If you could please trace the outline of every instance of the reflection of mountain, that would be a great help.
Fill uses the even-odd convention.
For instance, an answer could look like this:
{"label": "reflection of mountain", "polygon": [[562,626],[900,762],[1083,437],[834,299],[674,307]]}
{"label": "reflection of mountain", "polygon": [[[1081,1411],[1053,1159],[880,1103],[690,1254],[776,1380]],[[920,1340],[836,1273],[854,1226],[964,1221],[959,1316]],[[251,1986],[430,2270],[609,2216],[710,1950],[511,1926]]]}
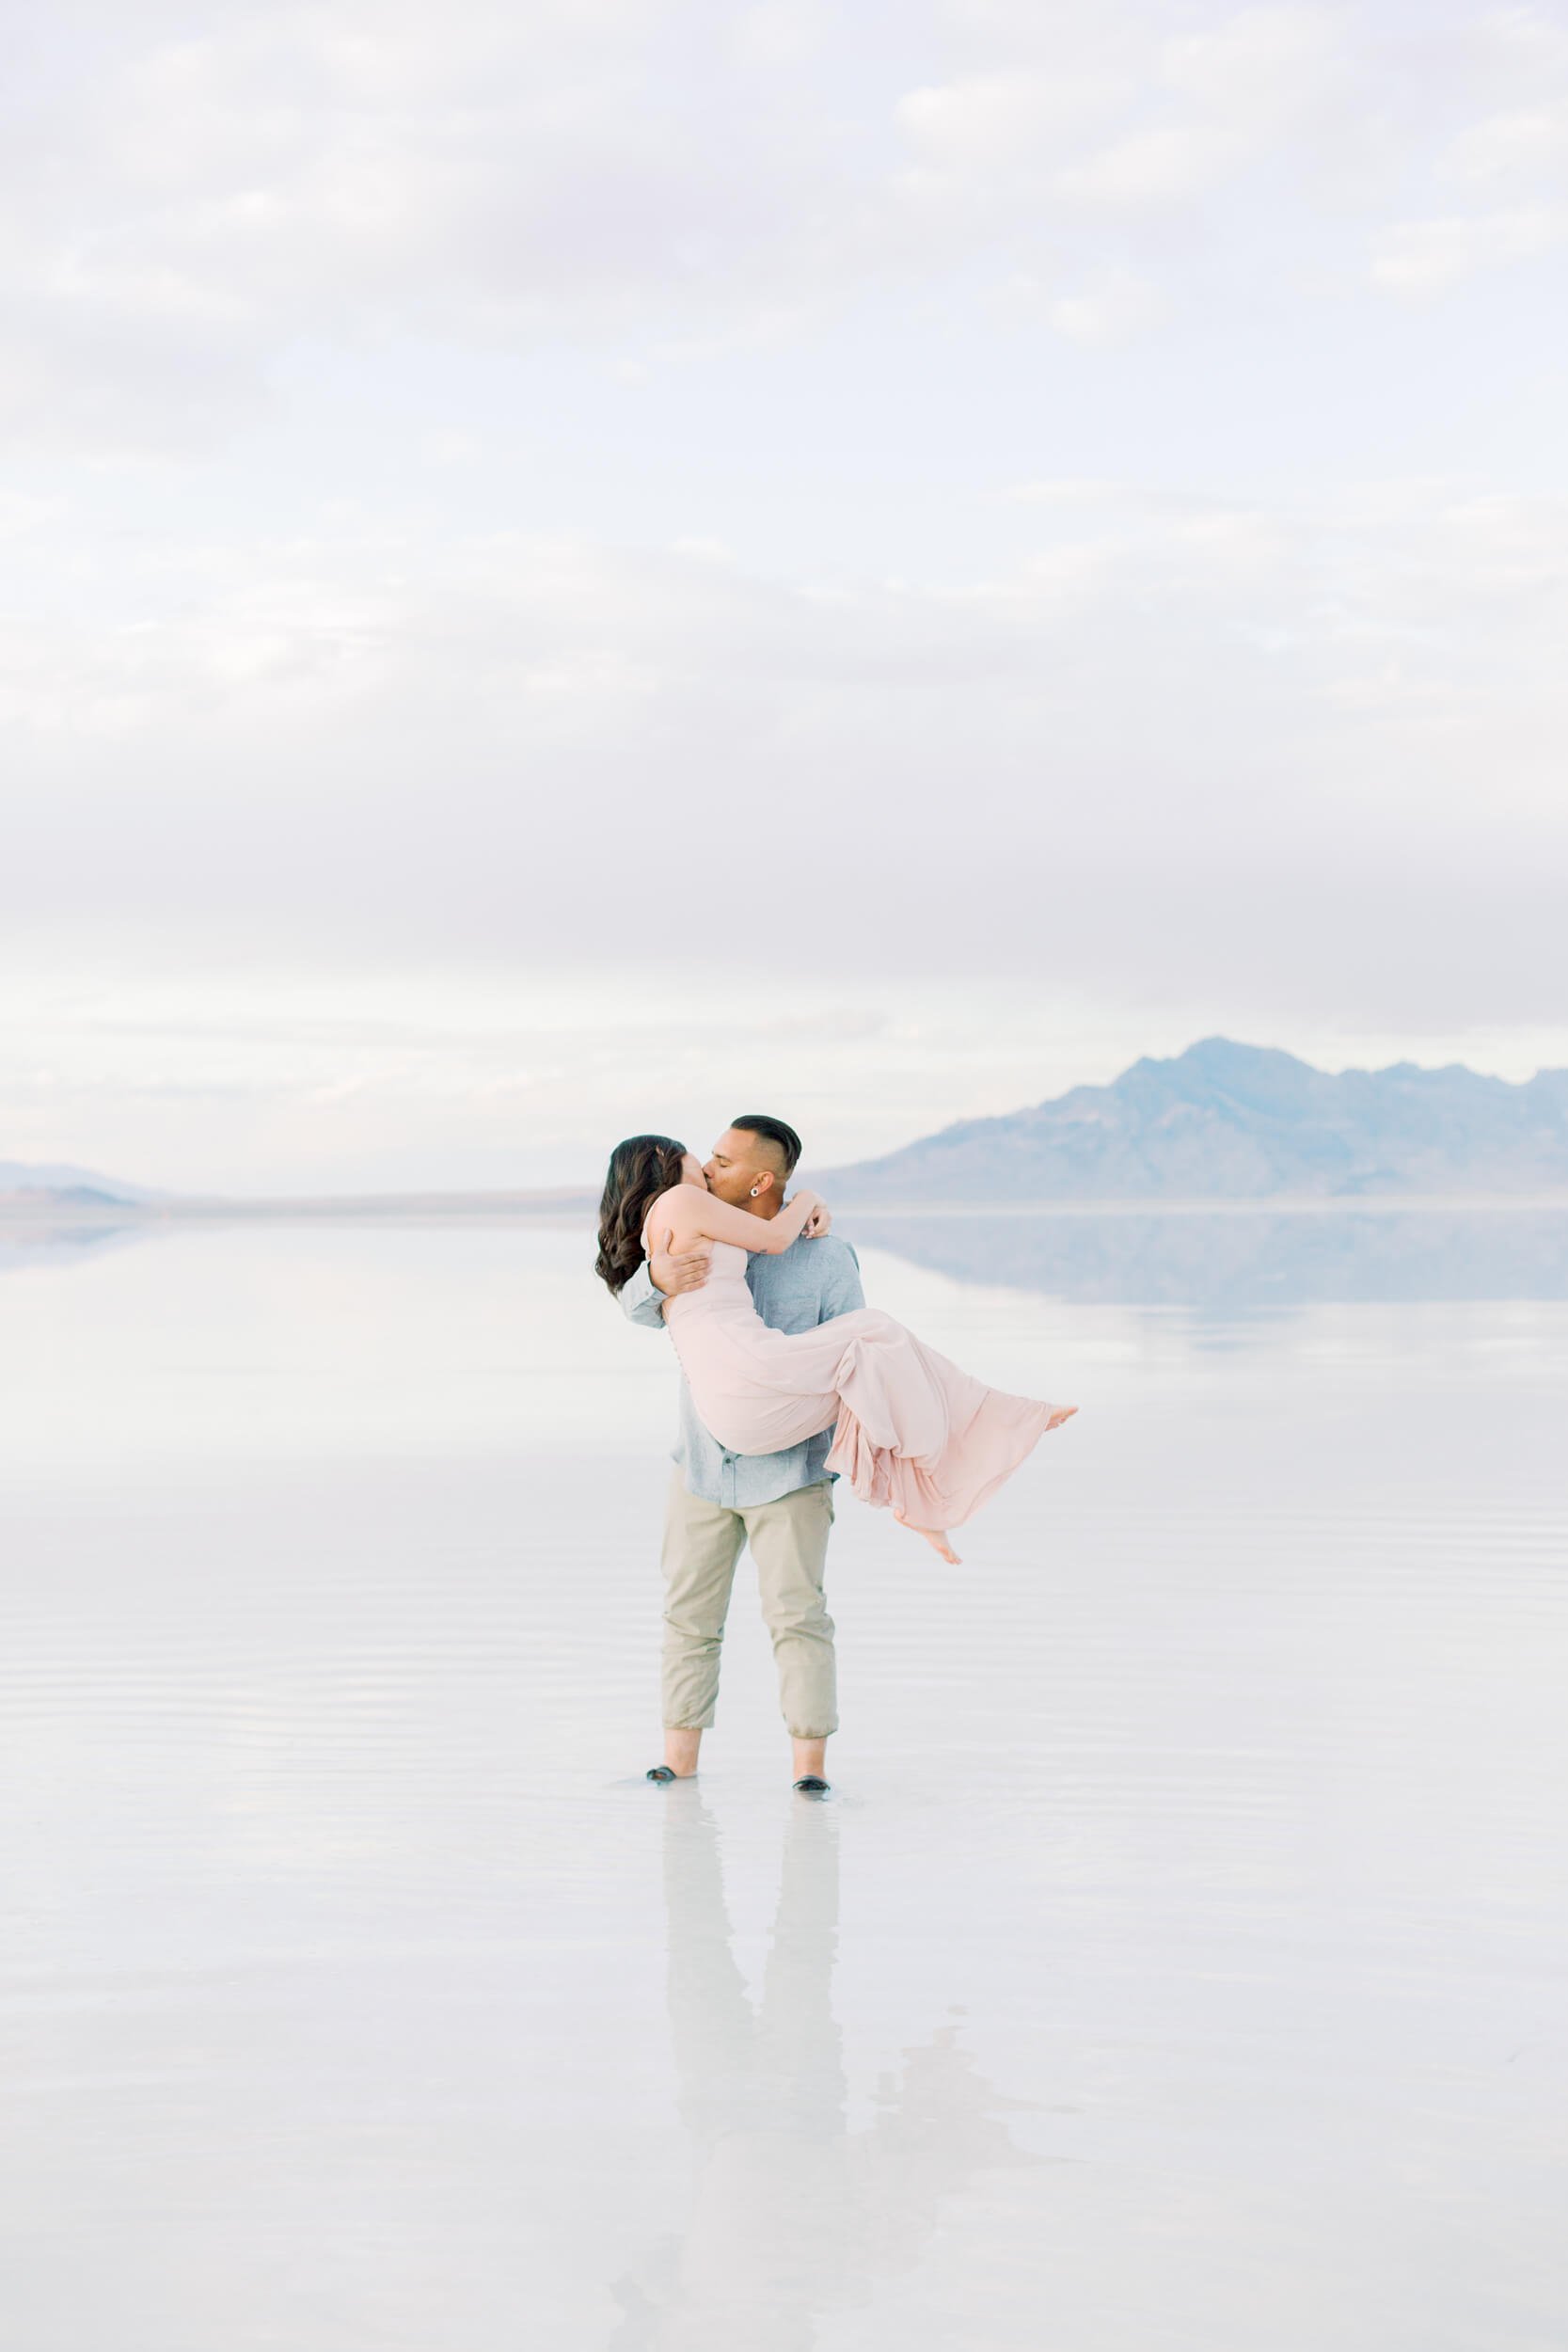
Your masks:
{"label": "reflection of mountain", "polygon": [[1027,1203],[1070,1199],[1088,1200],[1380,1196],[1403,1193],[1518,1195],[1568,1188],[1568,1071],[1544,1072],[1517,1085],[1454,1065],[1433,1071],[1403,1062],[1381,1071],[1322,1072],[1282,1051],[1212,1037],[1168,1061],[1142,1057],[1108,1087],[1085,1086],[1010,1116],[963,1121],[878,1160],[823,1175],[820,1184],[832,1201]]}
{"label": "reflection of mountain", "polygon": [[972,1282],[1045,1292],[1069,1300],[1247,1307],[1318,1301],[1568,1298],[1568,1209],[1498,1208],[1367,1212],[1337,1207],[1294,1213],[1228,1210],[1189,1212],[876,1216],[847,1213],[839,1227],[846,1238]]}
{"label": "reflection of mountain", "polygon": [[830,1808],[797,1803],[788,1823],[777,1917],[759,2002],[753,2007],[734,1954],[716,1824],[693,1787],[667,1792],[664,1826],[670,2030],[692,2167],[688,2223],[612,2284],[624,2316],[610,2342],[622,2352],[811,2352],[821,2322],[868,2302],[877,2280],[912,2269],[936,2235],[944,2204],[987,2170],[1039,2163],[1013,2144],[1002,2114],[1012,2105],[977,2076],[950,2024],[906,2055],[901,2076],[881,2081],[875,2121],[850,2129],[843,2041],[832,2011],[832,1979],[838,1941],[837,1823]]}
{"label": "reflection of mountain", "polygon": [[0,1272],[25,1266],[68,1267],[114,1245],[220,1226],[328,1224],[350,1229],[441,1224],[483,1225],[570,1223],[586,1228],[593,1206],[586,1196],[563,1191],[508,1195],[429,1195],[307,1198],[247,1201],[189,1197],[144,1202],[100,1200],[64,1193],[46,1195],[0,1191]]}
{"label": "reflection of mountain", "polygon": [[53,1222],[45,1210],[36,1219],[9,1217],[0,1228],[0,1272],[43,1265],[57,1268],[69,1266],[136,1239],[139,1228],[111,1220]]}
{"label": "reflection of mountain", "polygon": [[[1189,1211],[1065,1209],[1007,1213],[921,1211],[902,1216],[847,1210],[838,1227],[847,1239],[971,1282],[1046,1293],[1069,1300],[1236,1308],[1339,1301],[1557,1299],[1568,1297],[1568,1207],[1513,1208],[1501,1204],[1459,1209],[1377,1210],[1337,1204],[1295,1212],[1226,1208]],[[180,1230],[168,1222],[40,1216],[0,1220],[0,1274],[20,1267],[70,1267],[119,1246]]]}

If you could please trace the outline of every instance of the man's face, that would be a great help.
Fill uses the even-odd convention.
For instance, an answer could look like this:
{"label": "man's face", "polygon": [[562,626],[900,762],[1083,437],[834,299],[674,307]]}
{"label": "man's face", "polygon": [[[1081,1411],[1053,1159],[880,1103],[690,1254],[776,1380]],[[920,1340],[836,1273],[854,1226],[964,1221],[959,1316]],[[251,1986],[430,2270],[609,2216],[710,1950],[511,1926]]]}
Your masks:
{"label": "man's face", "polygon": [[755,1211],[762,1200],[779,1201],[783,1192],[775,1168],[769,1164],[768,1141],[748,1130],[730,1128],[718,1139],[704,1170],[710,1191],[720,1199],[743,1209]]}

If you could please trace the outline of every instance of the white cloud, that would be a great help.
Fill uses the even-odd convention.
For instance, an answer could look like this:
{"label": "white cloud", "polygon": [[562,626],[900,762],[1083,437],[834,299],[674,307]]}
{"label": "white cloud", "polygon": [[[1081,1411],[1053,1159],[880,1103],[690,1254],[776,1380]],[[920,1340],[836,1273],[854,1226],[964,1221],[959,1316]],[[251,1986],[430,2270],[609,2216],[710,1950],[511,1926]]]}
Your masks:
{"label": "white cloud", "polygon": [[[221,1018],[205,1041],[128,1047],[173,1105],[228,1086],[300,1138],[422,1133],[444,1104],[483,1155],[510,1119],[556,1123],[644,1002],[680,1026],[734,975],[734,918],[789,951],[768,1011],[891,1022],[858,1061],[894,1073],[912,964],[959,1001],[942,1067],[960,1073],[1003,1004],[1167,1007],[1180,986],[1202,1035],[1243,984],[1262,1025],[1548,1021],[1561,1009],[1563,516],[1548,498],[1560,432],[1542,364],[1546,257],[1560,243],[1568,42],[1540,11],[1275,8],[917,0],[895,11],[693,0],[410,1],[58,0],[0,92],[0,405],[29,470],[0,482],[0,757],[8,790],[0,951],[120,992],[161,960]],[[311,975],[297,1033],[236,1056],[245,1003],[208,985],[224,962]],[[441,1040],[375,1039],[371,1009],[477,973]],[[58,1083],[14,1099],[40,1122],[77,1071],[12,993],[13,1050]],[[515,1009],[525,965],[554,1006],[476,1045],[486,992]],[[593,1032],[571,1025],[600,968]],[[717,1014],[695,1056],[727,1051]]]}
{"label": "white cloud", "polygon": [[1517,181],[1533,183],[1541,179],[1560,178],[1568,165],[1568,113],[1534,107],[1493,115],[1470,125],[1451,142],[1443,164],[1446,175],[1453,181],[1490,189],[1499,183]]}
{"label": "white cloud", "polygon": [[[488,342],[562,333],[586,339],[723,315],[744,327],[759,263],[765,310],[803,288],[854,193],[857,172],[752,78],[746,83],[745,119],[729,128],[720,100],[730,68],[717,56],[687,84],[665,64],[669,14],[635,8],[509,11],[465,0],[439,16],[337,0],[320,10],[209,10],[196,34],[165,32],[151,14],[117,39],[59,45],[31,89],[18,77],[14,128],[0,171],[25,230],[4,256],[11,315],[25,358],[8,385],[10,423],[60,437],[115,434],[102,411],[113,406],[120,438],[171,439],[191,429],[196,404],[167,431],[162,398],[185,372],[256,376],[296,336],[420,331]],[[155,378],[138,398],[137,359]]]}
{"label": "white cloud", "polygon": [[898,100],[895,111],[897,123],[917,156],[942,168],[990,173],[1017,168],[1043,169],[1065,141],[1076,142],[1119,112],[1135,94],[1135,83],[1112,72],[1074,71],[1069,64],[1066,71],[1009,71],[966,76],[944,85],[912,89]]}
{"label": "white cloud", "polygon": [[799,66],[818,55],[831,37],[832,16],[822,0],[757,0],[757,4],[737,10],[729,26],[732,54],[746,67],[764,72]]}
{"label": "white cloud", "polygon": [[1205,28],[1169,37],[1160,50],[1161,78],[1172,88],[1250,136],[1293,116],[1335,75],[1342,54],[1346,19],[1339,12],[1295,6],[1249,7]]}
{"label": "white cloud", "polygon": [[1374,241],[1370,269],[1372,281],[1399,296],[1417,299],[1441,295],[1475,275],[1535,259],[1560,246],[1568,236],[1568,208],[1533,207],[1481,215],[1455,215],[1393,225]]}
{"label": "white cloud", "polygon": [[1062,170],[1057,185],[1073,201],[1115,209],[1163,206],[1198,195],[1227,177],[1246,155],[1246,144],[1232,134],[1204,126],[1172,123],[1128,135],[1085,162]]}
{"label": "white cloud", "polygon": [[1169,304],[1153,282],[1125,270],[1115,272],[1088,290],[1058,298],[1049,308],[1050,324],[1068,340],[1086,345],[1115,345],[1135,340],[1164,322],[1169,314]]}
{"label": "white cloud", "polygon": [[1193,110],[1188,119],[1139,126],[1060,173],[1059,187],[1075,203],[1133,212],[1182,204],[1202,196],[1264,157],[1341,78],[1340,34],[1336,21],[1320,10],[1292,7],[1251,8],[1204,29],[1165,39],[1150,59],[1152,82],[1184,100]]}
{"label": "white cloud", "polygon": [[[1409,894],[1449,871],[1544,874],[1568,850],[1559,778],[1568,707],[1559,651],[1568,606],[1557,507],[1475,483],[1349,488],[1294,505],[1117,493],[1093,503],[1054,494],[1012,511],[1038,518],[1036,543],[1008,569],[957,581],[841,580],[831,596],[700,548],[664,553],[499,533],[465,542],[252,544],[150,566],[142,592],[160,606],[135,628],[81,625],[66,639],[17,623],[0,651],[11,710],[6,764],[35,778],[36,815],[0,873],[0,915],[14,930],[48,906],[56,923],[174,925],[192,939],[260,941],[282,920],[299,943],[352,954],[616,956],[653,921],[660,956],[714,953],[714,925],[742,873],[749,923],[784,926],[805,964],[894,965],[932,919],[954,968],[1142,969],[1146,888],[1225,929],[1240,913],[1215,892],[1290,874],[1333,897],[1350,871]],[[824,861],[856,882],[850,931],[818,890]],[[1283,917],[1271,949],[1281,971],[1316,951]],[[658,880],[679,840],[677,901],[661,908]]]}
{"label": "white cloud", "polygon": [[1481,9],[1468,23],[1467,81],[1537,95],[1547,85],[1568,83],[1568,29],[1560,13],[1505,0],[1505,4]]}
{"label": "white cloud", "polygon": [[1040,479],[1009,485],[1004,495],[1019,503],[1074,507],[1100,503],[1121,495],[1124,485],[1115,482],[1088,477],[1066,477],[1058,479]]}
{"label": "white cloud", "polygon": [[429,429],[423,437],[422,446],[430,463],[441,467],[463,466],[477,463],[483,455],[483,440],[471,431],[460,426],[444,425]]}
{"label": "white cloud", "polygon": [[[801,346],[863,300],[939,298],[970,273],[1017,292],[1016,315],[1037,319],[1117,272],[1155,283],[1170,315],[1220,269],[1228,309],[1298,266],[1313,204],[1348,209],[1377,234],[1386,187],[1405,187],[1444,143],[1459,185],[1515,185],[1552,145],[1549,26],[1518,9],[1471,34],[1465,60],[1491,114],[1462,135],[1404,103],[1407,41],[1370,10],[1275,7],[1195,11],[1177,34],[1156,0],[1116,0],[1073,15],[920,0],[885,21],[781,0],[736,12],[699,0],[679,7],[455,1],[439,13],[356,0],[260,9],[209,0],[196,9],[66,8],[13,70],[0,137],[0,325],[9,355],[0,376],[0,416],[10,432],[57,448],[186,453],[267,420],[281,371],[301,349],[591,350],[629,382],[653,364],[699,368],[752,345]],[[1257,238],[1249,206],[1200,209],[1254,179],[1273,186],[1276,236]],[[1307,215],[1277,193],[1307,191]]]}

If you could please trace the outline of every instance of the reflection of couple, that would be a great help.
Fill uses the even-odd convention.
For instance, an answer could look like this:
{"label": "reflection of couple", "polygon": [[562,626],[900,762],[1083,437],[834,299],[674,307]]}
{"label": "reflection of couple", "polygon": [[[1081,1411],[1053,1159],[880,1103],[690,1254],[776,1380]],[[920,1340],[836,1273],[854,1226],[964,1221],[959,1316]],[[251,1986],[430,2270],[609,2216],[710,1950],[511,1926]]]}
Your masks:
{"label": "reflection of couple", "polygon": [[705,1167],[677,1141],[655,1135],[628,1138],[612,1152],[601,1204],[596,1270],[635,1321],[666,1321],[683,1370],[683,1447],[666,1527],[665,1762],[652,1777],[686,1777],[695,1771],[701,1733],[714,1719],[720,1647],[735,1566],[743,1540],[752,1545],[780,1674],[781,1698],[800,1780],[820,1790],[826,1739],[836,1727],[832,1624],[821,1597],[832,1477],[842,1472],[863,1500],[885,1508],[955,1563],[947,1536],[1020,1465],[1042,1435],[1075,1410],[990,1390],[863,1300],[853,1253],[829,1233],[830,1213],[815,1192],[783,1193],[801,1152],[799,1136],[782,1122],[754,1114],[735,1121]]}
{"label": "reflection of couple", "polygon": [[734,1954],[716,1823],[692,1788],[673,1797],[663,1824],[670,2031],[693,2167],[689,2218],[679,2236],[666,2239],[612,2285],[624,2315],[611,2343],[625,2352],[809,2352],[820,2321],[867,2302],[879,2278],[910,2271],[928,2249],[945,2201],[989,2170],[1038,2162],[1014,2145],[1000,2111],[1012,2105],[980,2079],[950,2024],[904,2055],[900,2076],[880,2079],[872,2120],[851,2131],[842,2036],[832,2012],[832,1979],[838,1940],[837,1821],[832,1810],[799,1805],[787,1824],[778,1908],[759,2000],[754,2008]]}

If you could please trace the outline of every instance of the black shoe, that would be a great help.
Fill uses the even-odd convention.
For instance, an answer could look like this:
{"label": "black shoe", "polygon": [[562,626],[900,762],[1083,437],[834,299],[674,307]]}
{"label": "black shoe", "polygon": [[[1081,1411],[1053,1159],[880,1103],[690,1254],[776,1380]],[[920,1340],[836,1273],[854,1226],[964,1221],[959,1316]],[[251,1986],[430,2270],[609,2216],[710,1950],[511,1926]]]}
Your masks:
{"label": "black shoe", "polygon": [[647,1780],[657,1783],[668,1783],[675,1780],[678,1776],[673,1769],[663,1764],[649,1769],[645,1775]]}
{"label": "black shoe", "polygon": [[830,1784],[823,1778],[813,1775],[808,1775],[795,1781],[794,1785],[795,1791],[816,1797],[826,1795],[830,1789]]}

